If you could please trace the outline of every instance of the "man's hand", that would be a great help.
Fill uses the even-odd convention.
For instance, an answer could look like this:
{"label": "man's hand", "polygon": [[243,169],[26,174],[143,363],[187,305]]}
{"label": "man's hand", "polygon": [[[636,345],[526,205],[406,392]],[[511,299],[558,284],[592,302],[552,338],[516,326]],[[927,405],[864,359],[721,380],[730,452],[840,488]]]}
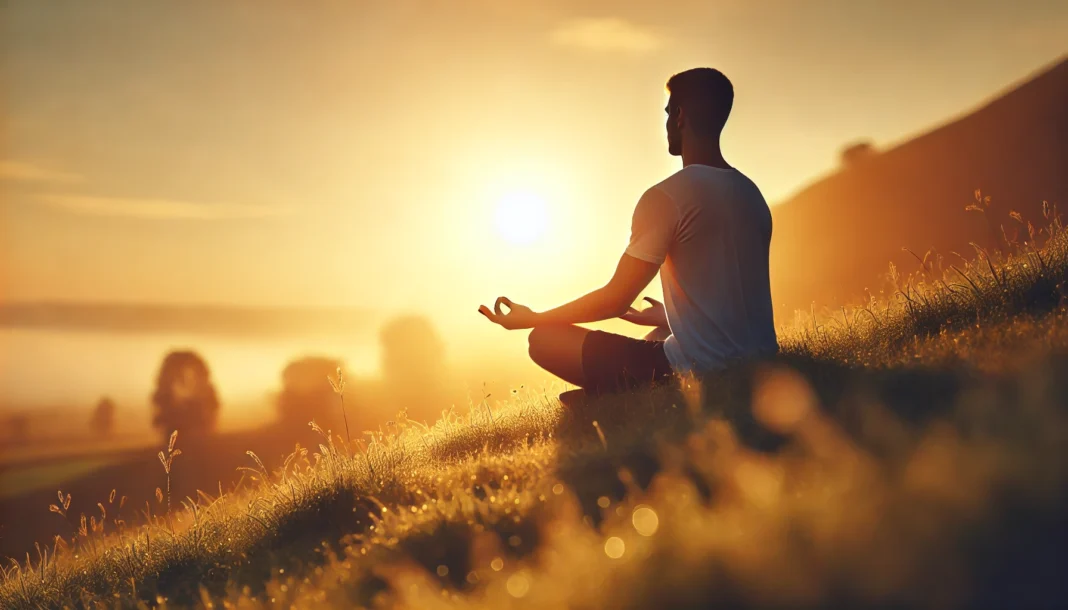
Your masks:
{"label": "man's hand", "polygon": [[651,306],[643,310],[638,310],[633,307],[628,308],[627,312],[620,316],[621,319],[640,325],[645,326],[666,327],[668,324],[666,316],[666,311],[662,303],[650,297],[644,298]]}
{"label": "man's hand", "polygon": [[[617,318],[625,312],[629,304],[633,302],[659,271],[660,265],[624,254],[620,259],[615,272],[608,284],[570,302],[555,308],[537,313],[524,306],[515,304],[505,297],[498,298],[493,310],[481,305],[478,311],[491,321],[509,330],[531,328],[544,325],[570,325],[588,323]],[[666,325],[666,316],[660,316],[664,319],[655,323]],[[508,307],[507,313],[502,311],[501,304]]]}
{"label": "man's hand", "polygon": [[[506,297],[497,298],[492,312],[486,305],[479,306],[479,312],[485,316],[491,321],[509,330],[526,329],[533,328],[538,321],[538,314],[534,312],[528,307],[514,303]],[[501,309],[502,304],[509,308],[506,312]]]}

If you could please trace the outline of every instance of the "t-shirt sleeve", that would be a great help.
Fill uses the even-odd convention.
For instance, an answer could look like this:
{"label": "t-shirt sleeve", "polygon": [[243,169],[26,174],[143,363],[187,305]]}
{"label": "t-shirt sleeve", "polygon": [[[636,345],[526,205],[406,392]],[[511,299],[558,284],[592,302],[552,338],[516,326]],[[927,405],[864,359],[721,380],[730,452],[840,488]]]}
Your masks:
{"label": "t-shirt sleeve", "polygon": [[676,237],[680,218],[677,207],[666,193],[654,187],[647,190],[639,200],[633,215],[630,242],[624,253],[633,257],[650,263],[661,264],[665,261],[668,252]]}

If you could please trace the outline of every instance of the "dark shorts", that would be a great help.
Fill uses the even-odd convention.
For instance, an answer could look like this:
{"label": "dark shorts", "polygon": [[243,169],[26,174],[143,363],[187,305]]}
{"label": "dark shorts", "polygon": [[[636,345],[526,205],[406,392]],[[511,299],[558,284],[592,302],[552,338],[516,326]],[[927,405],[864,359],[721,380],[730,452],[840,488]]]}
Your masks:
{"label": "dark shorts", "polygon": [[674,373],[664,351],[664,342],[636,339],[620,335],[595,330],[587,333],[582,346],[582,365],[586,391],[594,394],[621,391],[663,382],[671,379]]}

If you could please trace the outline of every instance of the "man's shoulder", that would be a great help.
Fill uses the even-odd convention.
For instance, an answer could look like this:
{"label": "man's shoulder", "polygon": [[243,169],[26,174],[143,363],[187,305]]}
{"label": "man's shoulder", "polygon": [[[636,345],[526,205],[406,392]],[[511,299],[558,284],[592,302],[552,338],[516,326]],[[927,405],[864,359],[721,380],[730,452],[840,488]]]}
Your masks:
{"label": "man's shoulder", "polygon": [[692,165],[680,169],[655,184],[646,191],[645,197],[655,197],[662,198],[672,201],[676,206],[685,205],[696,197],[700,197],[699,191],[703,190],[702,180],[698,175],[699,171]]}
{"label": "man's shoulder", "polygon": [[[727,169],[696,165],[690,165],[679,170],[663,179],[648,190],[658,190],[679,205],[695,204],[729,194],[735,197],[742,196],[748,199],[755,197],[762,199],[761,191],[750,178],[737,169]],[[743,185],[739,190],[738,185]]]}
{"label": "man's shoulder", "polygon": [[683,167],[663,179],[659,182],[650,187],[650,190],[655,189],[665,190],[681,182],[686,182],[692,179],[687,167]]}
{"label": "man's shoulder", "polygon": [[687,168],[682,168],[661,180],[647,189],[643,197],[658,198],[668,199],[673,201],[682,194],[686,184],[692,183],[692,176],[687,175]]}

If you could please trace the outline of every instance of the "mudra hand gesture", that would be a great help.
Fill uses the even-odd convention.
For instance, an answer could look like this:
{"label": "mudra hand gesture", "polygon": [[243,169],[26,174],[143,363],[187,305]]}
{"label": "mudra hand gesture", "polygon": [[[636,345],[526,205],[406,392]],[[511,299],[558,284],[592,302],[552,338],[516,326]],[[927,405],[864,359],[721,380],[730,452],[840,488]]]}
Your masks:
{"label": "mudra hand gesture", "polygon": [[651,306],[643,310],[639,310],[633,307],[629,307],[627,312],[622,315],[621,319],[643,326],[667,327],[667,322],[666,311],[663,303],[650,297],[645,297],[644,300],[648,302]]}
{"label": "mudra hand gesture", "polygon": [[[495,323],[508,330],[528,329],[534,327],[538,319],[538,314],[526,306],[515,303],[503,296],[497,299],[492,311],[485,305],[479,306],[479,312]],[[502,304],[506,307],[507,311],[502,310]]]}

